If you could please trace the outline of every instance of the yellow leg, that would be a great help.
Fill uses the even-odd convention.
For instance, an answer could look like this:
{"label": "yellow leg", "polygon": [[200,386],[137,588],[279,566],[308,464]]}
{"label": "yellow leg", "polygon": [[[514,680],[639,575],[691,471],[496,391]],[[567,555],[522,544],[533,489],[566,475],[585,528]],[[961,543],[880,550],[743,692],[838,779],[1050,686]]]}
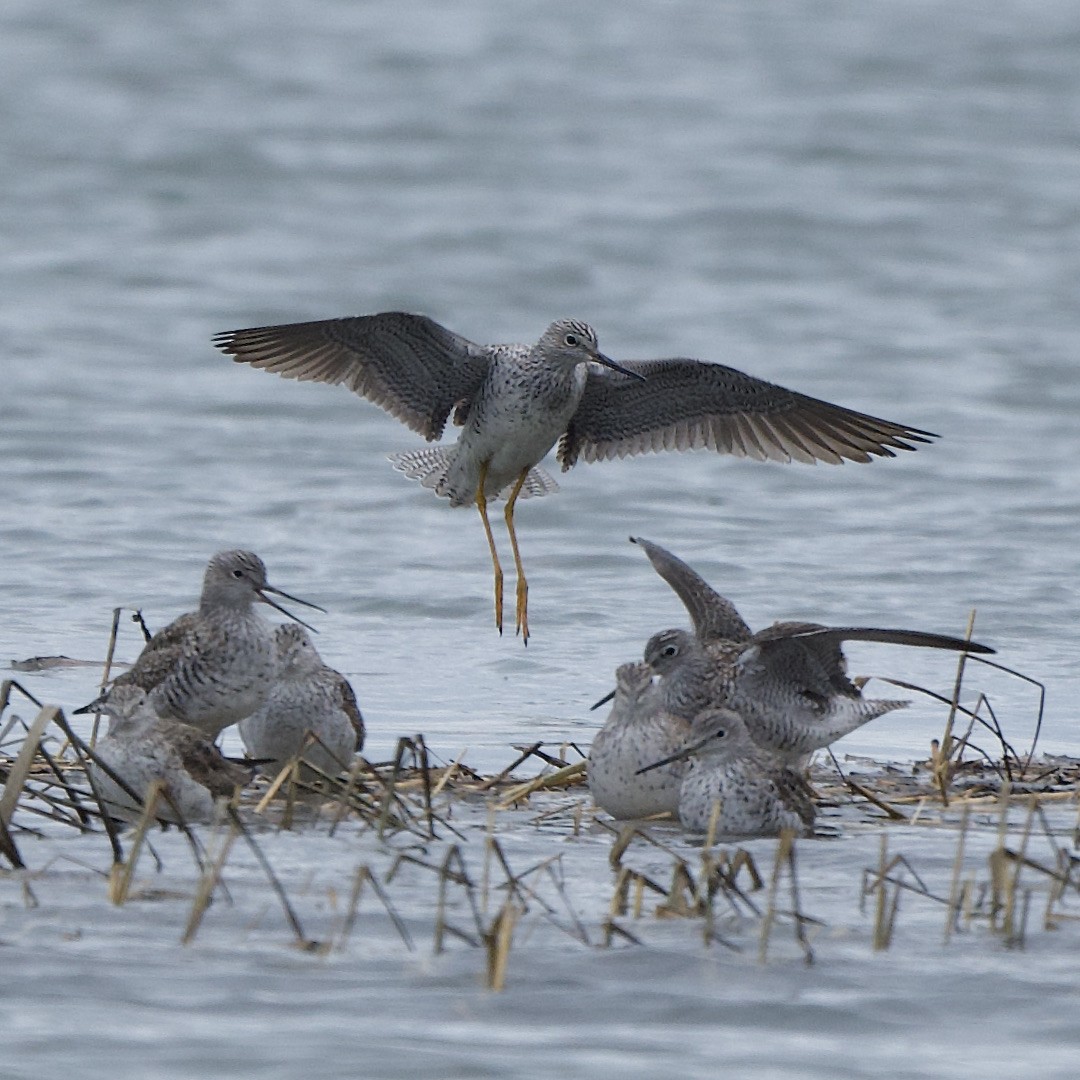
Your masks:
{"label": "yellow leg", "polygon": [[503,573],[494,540],[487,511],[487,498],[484,492],[489,463],[485,462],[480,467],[479,478],[475,500],[482,520],[493,564],[495,585],[495,620],[498,631],[502,635],[503,623]]}
{"label": "yellow leg", "polygon": [[507,502],[504,513],[507,529],[510,537],[514,558],[517,577],[516,596],[516,631],[521,634],[523,641],[527,646],[529,635],[527,616],[527,604],[528,586],[520,556],[513,519],[514,506],[526,479],[529,469],[525,468],[515,483]]}

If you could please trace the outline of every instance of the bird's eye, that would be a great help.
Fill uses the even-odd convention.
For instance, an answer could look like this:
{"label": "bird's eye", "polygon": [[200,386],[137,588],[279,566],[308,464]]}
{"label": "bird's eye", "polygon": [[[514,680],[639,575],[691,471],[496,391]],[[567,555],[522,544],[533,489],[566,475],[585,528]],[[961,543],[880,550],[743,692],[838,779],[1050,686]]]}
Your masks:
{"label": "bird's eye", "polygon": [[576,347],[579,343],[579,338],[574,333],[567,333],[564,338],[564,345],[571,347]]}
{"label": "bird's eye", "polygon": [[726,735],[726,731],[723,729],[718,729],[714,734],[714,738],[719,739],[723,739]]}
{"label": "bird's eye", "polygon": [[673,657],[677,654],[678,650],[675,645],[667,645],[662,651],[662,655],[666,657]]}
{"label": "bird's eye", "polygon": [[243,577],[243,571],[239,569],[235,569],[231,572],[233,576],[238,579]]}

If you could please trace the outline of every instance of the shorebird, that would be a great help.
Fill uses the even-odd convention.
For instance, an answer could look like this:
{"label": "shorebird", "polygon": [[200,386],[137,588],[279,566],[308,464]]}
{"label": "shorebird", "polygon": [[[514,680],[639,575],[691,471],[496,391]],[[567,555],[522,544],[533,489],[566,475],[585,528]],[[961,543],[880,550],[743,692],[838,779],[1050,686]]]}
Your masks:
{"label": "shorebird", "polygon": [[487,514],[488,501],[508,493],[504,514],[517,572],[516,630],[528,641],[527,587],[512,517],[518,499],[557,491],[557,484],[537,465],[558,440],[557,458],[565,472],[580,459],[589,462],[655,451],[705,448],[760,460],[840,463],[845,460],[865,462],[936,439],[933,433],[854,411],[791,391],[719,364],[681,358],[616,362],[600,353],[594,329],[583,322],[564,318],[551,324],[535,345],[474,343],[424,316],[397,311],[379,314],[228,331],[215,335],[214,344],[237,361],[297,380],[341,384],[366,397],[430,441],[440,439],[449,415],[463,429],[456,443],[391,456],[396,467],[457,506],[475,504],[481,516],[494,569],[496,626],[502,631],[502,571]]}
{"label": "shorebird", "polygon": [[[131,683],[112,687],[107,699],[94,707],[88,706],[75,712],[102,711],[111,718],[107,734],[96,744],[95,755],[141,798],[154,780],[162,780],[168,797],[159,803],[156,818],[171,822],[208,822],[213,818],[216,799],[228,797],[252,778],[250,770],[223,757],[202,731],[169,717],[159,717],[144,689]],[[87,766],[111,814],[129,820],[137,820],[143,809],[119,784],[93,761]]]}
{"label": "shorebird", "polygon": [[698,574],[664,548],[640,538],[631,538],[645,550],[657,571],[684,601],[696,630],[668,629],[653,636],[645,646],[644,660],[658,677],[657,690],[664,709],[687,722],[709,707],[729,707],[739,712],[753,740],[794,766],[803,764],[808,753],[824,747],[888,711],[907,706],[907,701],[867,699],[847,676],[842,642],[856,640],[915,646],[990,655],[994,649],[972,641],[929,632],[859,627],[830,627],[808,622],[780,622],[753,634],[730,601],[716,593]]}
{"label": "shorebird", "polygon": [[592,742],[588,757],[587,772],[589,788],[597,805],[616,819],[642,818],[666,812],[677,813],[680,785],[687,763],[682,760],[653,770],[646,775],[638,775],[641,768],[679,751],[690,735],[689,723],[666,712],[653,689],[653,671],[646,663],[620,665],[616,673],[617,686],[610,715]]}
{"label": "shorebird", "polygon": [[335,775],[348,767],[356,751],[363,747],[364,724],[353,690],[345,677],[324,663],[305,631],[293,622],[277,626],[275,635],[278,663],[277,675],[266,701],[253,713],[239,722],[239,732],[249,756],[265,762],[276,773],[301,751],[308,731],[319,739],[303,750],[302,760],[324,773]]}
{"label": "shorebird", "polygon": [[679,790],[678,815],[684,827],[696,831],[706,831],[718,803],[715,837],[722,839],[775,835],[788,828],[800,835],[812,835],[815,813],[812,794],[806,782],[780,759],[762,749],[751,736],[739,713],[727,708],[703,710],[693,721],[690,736],[678,751],[643,768],[642,775],[694,757],[693,766],[686,771]]}
{"label": "shorebird", "polygon": [[112,681],[108,690],[82,711],[101,711],[119,686],[134,685],[147,692],[151,708],[159,715],[193,725],[210,738],[257,709],[268,696],[277,668],[274,625],[254,611],[255,602],[266,604],[299,622],[298,618],[267,595],[271,594],[320,610],[325,610],[268,584],[265,566],[260,558],[250,551],[234,550],[215,553],[206,567],[198,611],[184,614],[152,637],[132,667]]}

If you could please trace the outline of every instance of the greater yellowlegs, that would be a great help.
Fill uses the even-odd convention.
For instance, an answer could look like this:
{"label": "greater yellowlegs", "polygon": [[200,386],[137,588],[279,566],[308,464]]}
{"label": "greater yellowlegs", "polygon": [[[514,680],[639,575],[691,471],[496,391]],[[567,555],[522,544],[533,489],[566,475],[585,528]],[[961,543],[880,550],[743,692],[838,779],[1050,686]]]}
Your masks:
{"label": "greater yellowlegs", "polygon": [[134,685],[146,691],[152,709],[160,715],[193,725],[212,738],[259,707],[268,695],[278,667],[273,625],[254,610],[255,602],[265,603],[297,621],[301,621],[267,594],[273,594],[320,611],[324,609],[269,585],[263,560],[250,551],[233,550],[216,553],[207,564],[198,611],[184,614],[149,640],[133,666],[114,680],[104,695],[85,708],[95,712],[119,686]]}
{"label": "greater yellowlegs", "polygon": [[761,748],[750,735],[739,713],[727,708],[705,710],[694,719],[690,736],[677,752],[642,769],[642,775],[692,757],[694,762],[681,781],[678,802],[678,818],[687,829],[705,832],[716,812],[715,836],[719,839],[775,835],[788,828],[800,835],[812,835],[816,811],[808,784],[782,761]]}
{"label": "greater yellowlegs", "polygon": [[991,655],[994,649],[972,641],[929,632],[859,627],[829,627],[807,622],[780,622],[752,634],[730,601],[716,593],[697,573],[657,544],[634,538],[686,605],[695,625],[695,632],[672,628],[654,635],[645,646],[645,660],[658,677],[657,689],[664,709],[688,721],[707,708],[727,706],[739,711],[754,740],[792,764],[801,763],[807,753],[828,745],[883,713],[908,705],[906,701],[866,699],[847,675],[842,642],[859,640]]}
{"label": "greater yellowlegs", "polygon": [[677,811],[679,788],[687,763],[683,761],[657,768],[645,775],[638,775],[641,768],[676,752],[689,738],[690,724],[664,710],[652,685],[654,672],[646,663],[624,664],[616,672],[617,686],[610,715],[592,742],[588,758],[587,773],[590,790],[597,805],[614,817],[620,819],[642,818],[661,813]]}
{"label": "greater yellowlegs", "polygon": [[[95,754],[140,797],[144,797],[151,782],[161,780],[168,798],[161,801],[156,812],[157,819],[173,822],[206,822],[212,819],[216,799],[227,797],[250,780],[251,770],[226,759],[199,729],[157,714],[143,689],[133,684],[114,686],[99,709],[111,718],[108,732],[96,745]],[[136,821],[143,808],[107,773],[91,761],[89,769],[111,815]]]}
{"label": "greater yellowlegs", "polygon": [[228,331],[215,335],[214,344],[237,361],[294,379],[340,384],[369,399],[432,442],[440,438],[449,415],[463,429],[456,444],[394,455],[395,466],[457,505],[476,504],[482,518],[494,569],[496,624],[502,630],[502,572],[487,515],[487,502],[509,489],[505,514],[517,575],[517,630],[528,641],[527,592],[513,521],[517,498],[550,493],[558,487],[537,465],[558,440],[558,459],[564,471],[581,459],[587,462],[655,451],[705,448],[761,460],[817,462],[870,461],[873,456],[890,456],[936,437],[933,433],[860,413],[788,390],[722,365],[682,358],[616,363],[600,353],[593,328],[574,319],[553,322],[535,345],[478,345],[424,316],[400,312],[371,315]]}
{"label": "greater yellowlegs", "polygon": [[324,773],[334,775],[349,767],[354,755],[363,746],[364,724],[353,690],[345,677],[324,663],[306,632],[294,622],[278,625],[275,636],[278,659],[278,671],[268,697],[260,708],[239,722],[239,731],[249,756],[269,763],[261,767],[278,771],[302,750],[308,731],[319,739],[304,750],[302,759]]}

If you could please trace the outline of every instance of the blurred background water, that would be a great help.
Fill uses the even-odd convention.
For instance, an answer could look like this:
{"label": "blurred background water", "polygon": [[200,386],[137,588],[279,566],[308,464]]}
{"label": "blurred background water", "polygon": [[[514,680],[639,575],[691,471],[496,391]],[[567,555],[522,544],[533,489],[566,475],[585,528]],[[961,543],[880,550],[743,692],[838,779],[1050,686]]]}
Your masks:
{"label": "blurred background water", "polygon": [[[265,558],[274,583],[331,609],[318,623],[323,656],[354,679],[376,757],[416,730],[448,757],[467,747],[475,767],[502,766],[514,742],[589,738],[599,719],[586,710],[653,631],[686,621],[680,605],[625,537],[640,534],[672,548],[732,599],[755,628],[782,617],[962,632],[974,607],[977,636],[1048,689],[1045,747],[1075,751],[1078,477],[1080,210],[1080,10],[1073,2],[923,3],[489,3],[198,0],[173,6],[106,0],[64,5],[9,0],[0,11],[0,183],[2,379],[0,383],[0,661],[42,653],[101,659],[114,605],[140,606],[155,627],[194,605],[206,557],[225,546],[249,546]],[[776,466],[690,453],[575,468],[556,497],[525,503],[518,514],[534,635],[527,649],[492,628],[490,563],[475,512],[452,509],[391,470],[384,454],[418,445],[419,437],[343,389],[291,383],[232,364],[208,344],[219,329],[387,310],[421,310],[476,341],[533,341],[556,316],[588,319],[613,358],[685,355],[717,360],[816,396],[942,433],[940,444],[868,466]],[[904,760],[924,755],[942,714],[922,701],[848,738],[840,748]],[[955,662],[917,650],[851,647],[852,668],[949,690]],[[981,669],[970,674],[1019,744],[1031,733],[1037,698],[1031,686]],[[93,696],[94,672],[76,668],[30,678],[36,695],[72,707]],[[133,659],[141,642],[125,623],[118,655]],[[550,975],[575,985],[577,960]]]}

